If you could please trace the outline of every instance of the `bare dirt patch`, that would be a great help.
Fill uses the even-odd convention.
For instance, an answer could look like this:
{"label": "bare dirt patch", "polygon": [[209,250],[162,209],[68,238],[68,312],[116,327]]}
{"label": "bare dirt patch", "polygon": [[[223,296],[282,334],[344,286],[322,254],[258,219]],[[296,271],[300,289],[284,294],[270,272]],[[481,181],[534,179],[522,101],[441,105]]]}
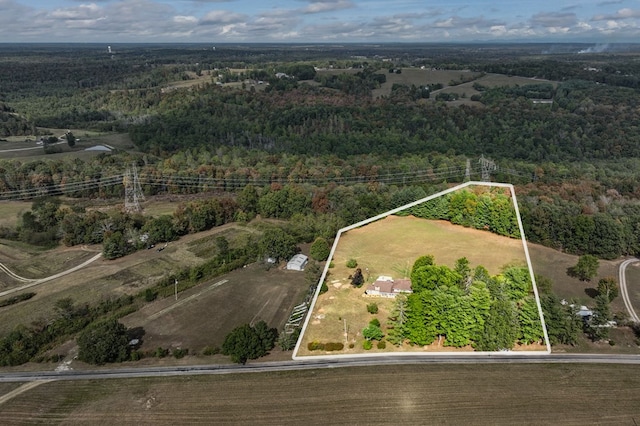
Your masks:
{"label": "bare dirt patch", "polygon": [[[143,327],[145,331],[143,350],[152,350],[158,347],[180,347],[200,352],[206,346],[221,346],[225,337],[233,328],[246,323],[255,323],[263,319],[270,326],[281,330],[294,306],[302,302],[308,290],[303,273],[276,268],[267,271],[261,264],[251,264],[246,267],[216,278],[179,294],[178,301],[171,297],[147,305],[142,309],[124,318],[122,322],[129,327]],[[179,305],[174,310],[171,305]]]}

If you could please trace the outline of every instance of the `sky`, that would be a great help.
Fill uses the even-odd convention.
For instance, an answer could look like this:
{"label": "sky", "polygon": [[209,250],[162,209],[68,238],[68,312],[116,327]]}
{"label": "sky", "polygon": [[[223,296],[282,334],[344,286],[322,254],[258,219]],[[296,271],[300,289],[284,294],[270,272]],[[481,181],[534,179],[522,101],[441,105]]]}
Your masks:
{"label": "sky", "polygon": [[49,42],[150,43],[254,43],[258,42],[309,43],[384,42],[560,42],[582,42],[599,44],[640,42],[640,0],[543,0],[531,1],[509,0],[277,0],[76,0],[0,0],[0,42]]}

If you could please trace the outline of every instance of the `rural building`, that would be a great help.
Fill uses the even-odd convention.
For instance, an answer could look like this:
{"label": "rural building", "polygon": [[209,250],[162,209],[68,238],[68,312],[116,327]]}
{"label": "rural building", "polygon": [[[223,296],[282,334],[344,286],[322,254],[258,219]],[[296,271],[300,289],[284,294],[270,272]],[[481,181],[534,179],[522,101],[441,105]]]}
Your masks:
{"label": "rural building", "polygon": [[379,276],[377,280],[373,284],[369,285],[365,291],[367,295],[383,297],[394,298],[399,294],[404,293],[412,293],[411,282],[409,279],[401,279],[393,280],[392,277],[386,276]]}
{"label": "rural building", "polygon": [[300,254],[296,254],[288,261],[286,269],[288,270],[303,271],[308,261],[308,257],[306,255]]}

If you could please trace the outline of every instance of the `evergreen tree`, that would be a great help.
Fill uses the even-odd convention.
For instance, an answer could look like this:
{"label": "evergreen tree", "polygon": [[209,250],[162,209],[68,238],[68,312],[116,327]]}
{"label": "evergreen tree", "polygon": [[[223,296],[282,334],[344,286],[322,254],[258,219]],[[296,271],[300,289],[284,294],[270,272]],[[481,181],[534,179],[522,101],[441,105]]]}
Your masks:
{"label": "evergreen tree", "polygon": [[486,351],[511,350],[519,335],[517,314],[514,308],[513,302],[503,295],[494,300],[491,306],[487,320],[485,323],[483,332],[477,342],[476,348],[481,351]]}

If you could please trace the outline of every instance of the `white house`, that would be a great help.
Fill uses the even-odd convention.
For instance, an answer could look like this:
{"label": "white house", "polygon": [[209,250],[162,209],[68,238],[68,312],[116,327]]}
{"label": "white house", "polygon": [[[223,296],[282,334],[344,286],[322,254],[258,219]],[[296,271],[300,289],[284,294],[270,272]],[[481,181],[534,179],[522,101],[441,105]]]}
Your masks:
{"label": "white house", "polygon": [[412,293],[411,284],[410,279],[401,279],[393,280],[392,277],[386,276],[379,276],[377,280],[373,284],[369,285],[365,291],[365,295],[394,298],[399,294],[404,293]]}
{"label": "white house", "polygon": [[306,255],[300,254],[296,254],[288,261],[286,269],[288,270],[303,271],[305,267],[308,262],[308,258]]}

